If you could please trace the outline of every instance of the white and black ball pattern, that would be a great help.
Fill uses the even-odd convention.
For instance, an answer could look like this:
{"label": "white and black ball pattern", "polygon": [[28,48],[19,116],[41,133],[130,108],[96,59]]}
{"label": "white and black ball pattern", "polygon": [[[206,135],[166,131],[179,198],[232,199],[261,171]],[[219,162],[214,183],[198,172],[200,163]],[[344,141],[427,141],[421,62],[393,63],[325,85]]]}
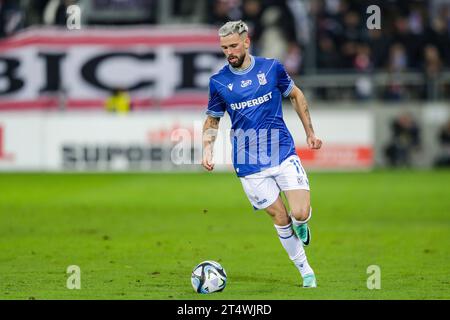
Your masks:
{"label": "white and black ball pattern", "polygon": [[227,277],[225,270],[218,262],[212,261],[203,261],[194,268],[191,277],[191,282],[194,289],[197,293],[205,294],[222,291],[226,287]]}

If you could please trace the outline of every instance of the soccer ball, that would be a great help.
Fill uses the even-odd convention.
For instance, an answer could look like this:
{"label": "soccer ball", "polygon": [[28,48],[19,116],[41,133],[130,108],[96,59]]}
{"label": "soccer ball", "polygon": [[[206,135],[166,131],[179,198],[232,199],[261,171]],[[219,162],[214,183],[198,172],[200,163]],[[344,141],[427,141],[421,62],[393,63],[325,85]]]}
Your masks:
{"label": "soccer ball", "polygon": [[212,261],[203,261],[194,268],[192,272],[191,278],[191,282],[194,289],[197,293],[207,294],[224,290],[226,285],[227,277],[226,273],[224,269],[218,262]]}

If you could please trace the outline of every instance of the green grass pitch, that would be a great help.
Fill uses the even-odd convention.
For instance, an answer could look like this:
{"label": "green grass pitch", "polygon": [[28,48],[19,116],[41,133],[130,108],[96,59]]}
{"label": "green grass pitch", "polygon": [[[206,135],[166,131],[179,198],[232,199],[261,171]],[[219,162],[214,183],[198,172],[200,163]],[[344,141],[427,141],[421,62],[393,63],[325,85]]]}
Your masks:
{"label": "green grass pitch", "polygon": [[[316,273],[319,287],[315,289],[302,289],[300,276],[280,244],[270,218],[262,211],[253,211],[245,196],[238,179],[230,173],[172,174],[0,174],[0,299],[450,299],[450,171],[376,171],[371,173],[309,173],[312,192],[313,217],[311,221],[312,243],[307,249],[308,258]],[[218,260],[228,272],[228,285],[222,293],[202,295],[193,292],[190,282],[192,267],[204,260]],[[81,290],[66,289],[67,274],[66,270],[70,264],[81,268]],[[375,264],[381,268],[381,290],[367,289],[367,267]]]}

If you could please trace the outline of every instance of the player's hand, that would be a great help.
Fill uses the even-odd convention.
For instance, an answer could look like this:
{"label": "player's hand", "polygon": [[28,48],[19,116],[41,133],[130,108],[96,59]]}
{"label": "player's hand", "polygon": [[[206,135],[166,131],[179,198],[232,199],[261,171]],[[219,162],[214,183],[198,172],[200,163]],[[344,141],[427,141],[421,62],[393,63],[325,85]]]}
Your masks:
{"label": "player's hand", "polygon": [[311,135],[307,137],[307,143],[309,148],[312,149],[320,149],[322,145],[322,140],[318,138],[314,135]]}
{"label": "player's hand", "polygon": [[202,164],[202,165],[206,170],[211,171],[214,169],[214,164],[212,158],[212,154],[211,150],[206,149],[203,153]]}

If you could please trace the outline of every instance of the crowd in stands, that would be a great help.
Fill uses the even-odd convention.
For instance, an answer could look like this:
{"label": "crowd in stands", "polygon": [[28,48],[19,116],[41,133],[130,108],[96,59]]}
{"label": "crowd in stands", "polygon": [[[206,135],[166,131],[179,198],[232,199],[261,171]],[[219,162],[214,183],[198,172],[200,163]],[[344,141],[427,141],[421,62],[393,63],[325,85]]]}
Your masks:
{"label": "crowd in stands", "polygon": [[[426,84],[416,91],[416,98],[431,99],[436,95],[434,83],[444,69],[450,68],[450,0],[314,0],[169,0],[171,13],[187,17],[197,15],[196,19],[185,19],[186,23],[190,21],[208,24],[219,27],[227,21],[241,19],[247,22],[250,28],[253,54],[277,58],[284,63],[288,72],[292,75],[350,72],[364,74],[370,74],[376,71],[386,72],[392,76],[382,95],[386,100],[401,100],[408,95],[407,87],[397,80],[397,76],[409,71],[420,72],[425,76]],[[66,21],[66,7],[78,3],[82,5],[85,0],[0,0],[0,37],[5,37],[26,26],[38,24],[64,25]],[[366,23],[370,15],[366,10],[369,5],[378,5],[381,13],[381,29],[368,30]],[[145,4],[150,8],[156,8],[164,0],[91,0],[102,5],[127,2]],[[372,91],[366,79],[362,78],[356,85],[356,98],[364,99],[370,97]],[[147,23],[161,23],[156,18]],[[321,98],[328,97],[326,91]],[[447,84],[446,92],[450,92]]]}
{"label": "crowd in stands", "polygon": [[[390,125],[390,136],[389,141],[384,148],[384,155],[387,165],[391,167],[408,168],[412,167],[423,150],[424,144],[422,141],[422,130],[417,119],[409,112],[400,112],[393,120]],[[437,151],[433,161],[433,166],[437,168],[442,167],[450,167],[450,118],[436,130]]]}
{"label": "crowd in stands", "polygon": [[396,117],[391,124],[391,138],[389,143],[385,148],[384,152],[389,165],[395,167],[410,167],[412,164],[413,153],[421,149],[421,141],[420,128],[417,122],[410,113],[403,113]]}

